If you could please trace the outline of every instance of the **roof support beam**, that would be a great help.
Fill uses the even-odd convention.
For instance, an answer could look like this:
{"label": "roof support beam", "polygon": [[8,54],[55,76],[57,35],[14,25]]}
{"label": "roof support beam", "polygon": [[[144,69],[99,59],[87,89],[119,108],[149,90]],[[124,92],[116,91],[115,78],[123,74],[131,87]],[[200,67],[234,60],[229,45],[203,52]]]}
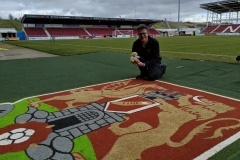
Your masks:
{"label": "roof support beam", "polygon": [[[237,21],[236,19],[238,25],[238,21],[239,17],[238,19],[239,13],[237,13]],[[239,3],[240,3],[240,2],[239,1]]]}

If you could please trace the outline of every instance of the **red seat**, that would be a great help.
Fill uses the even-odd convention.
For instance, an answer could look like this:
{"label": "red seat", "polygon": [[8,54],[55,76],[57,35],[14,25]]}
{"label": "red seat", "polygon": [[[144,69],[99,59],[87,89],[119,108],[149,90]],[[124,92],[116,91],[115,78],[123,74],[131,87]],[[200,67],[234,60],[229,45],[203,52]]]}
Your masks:
{"label": "red seat", "polygon": [[43,28],[24,28],[25,32],[28,37],[48,37],[46,33]]}
{"label": "red seat", "polygon": [[217,26],[209,26],[203,30],[202,33],[207,34],[211,33]]}
{"label": "red seat", "polygon": [[89,36],[87,32],[82,28],[47,28],[47,30],[51,36],[56,37],[72,36]]}

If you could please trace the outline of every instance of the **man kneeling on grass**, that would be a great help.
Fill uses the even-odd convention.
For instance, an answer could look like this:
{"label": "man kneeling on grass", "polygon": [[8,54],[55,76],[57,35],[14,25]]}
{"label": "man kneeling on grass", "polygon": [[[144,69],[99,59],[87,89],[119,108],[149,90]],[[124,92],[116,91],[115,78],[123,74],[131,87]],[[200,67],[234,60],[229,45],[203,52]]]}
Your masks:
{"label": "man kneeling on grass", "polygon": [[140,71],[140,75],[137,76],[136,79],[146,79],[150,81],[153,81],[161,77],[165,74],[167,65],[163,64],[161,65],[162,56],[161,58],[160,53],[160,49],[158,41],[152,37],[149,36],[149,31],[147,26],[143,24],[140,24],[137,29],[139,38],[134,42],[132,48],[132,52],[137,52],[140,57],[140,59],[139,57],[140,62],[134,64],[139,67]]}

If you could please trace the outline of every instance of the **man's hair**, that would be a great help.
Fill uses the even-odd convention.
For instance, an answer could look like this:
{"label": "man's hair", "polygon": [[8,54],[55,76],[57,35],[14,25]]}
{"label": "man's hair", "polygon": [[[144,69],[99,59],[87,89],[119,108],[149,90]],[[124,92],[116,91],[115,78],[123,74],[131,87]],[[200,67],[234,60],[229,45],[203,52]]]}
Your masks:
{"label": "man's hair", "polygon": [[138,32],[139,32],[144,29],[146,29],[148,32],[148,26],[147,26],[144,24],[140,24],[137,28]]}

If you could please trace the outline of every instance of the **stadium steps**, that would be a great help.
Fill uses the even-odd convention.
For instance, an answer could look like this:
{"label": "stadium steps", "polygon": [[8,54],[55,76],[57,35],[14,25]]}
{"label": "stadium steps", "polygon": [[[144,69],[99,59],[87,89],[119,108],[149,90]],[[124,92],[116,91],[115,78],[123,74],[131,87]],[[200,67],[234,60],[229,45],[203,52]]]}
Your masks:
{"label": "stadium steps", "polygon": [[43,29],[47,35],[48,37],[52,37],[51,36],[45,27],[43,27]]}
{"label": "stadium steps", "polygon": [[86,28],[83,28],[86,33],[90,36],[92,36],[87,30]]}
{"label": "stadium steps", "polygon": [[171,29],[170,25],[166,18],[165,17],[165,22],[168,27],[168,29]]}
{"label": "stadium steps", "polygon": [[216,29],[217,30],[220,26],[219,24],[215,29],[210,32],[210,33],[214,33]]}
{"label": "stadium steps", "polygon": [[215,28],[216,30],[216,26],[210,26],[206,27],[206,28],[202,30],[202,33],[206,34],[211,33]]}
{"label": "stadium steps", "polygon": [[216,30],[215,28],[214,33],[224,33],[224,31],[228,25],[220,25]]}

